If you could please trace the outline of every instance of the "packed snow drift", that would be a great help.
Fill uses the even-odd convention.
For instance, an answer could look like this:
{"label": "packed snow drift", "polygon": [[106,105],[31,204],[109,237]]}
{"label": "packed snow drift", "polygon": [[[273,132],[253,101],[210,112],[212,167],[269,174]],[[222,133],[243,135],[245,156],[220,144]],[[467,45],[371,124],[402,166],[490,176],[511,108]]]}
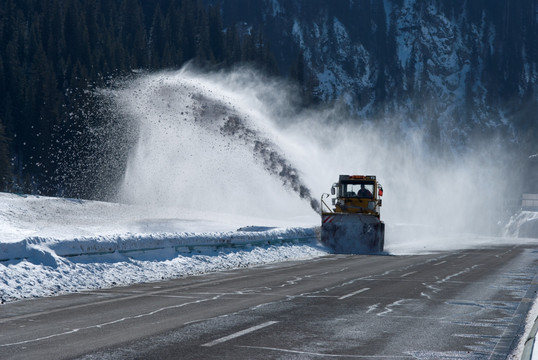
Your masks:
{"label": "packed snow drift", "polygon": [[297,227],[298,222],[291,223],[283,221],[191,211],[186,209],[154,208],[112,203],[0,193],[0,302],[23,298],[50,295],[65,292],[116,286],[138,282],[151,281],[287,260],[306,259],[327,254],[327,250],[317,244],[316,230],[312,227]]}

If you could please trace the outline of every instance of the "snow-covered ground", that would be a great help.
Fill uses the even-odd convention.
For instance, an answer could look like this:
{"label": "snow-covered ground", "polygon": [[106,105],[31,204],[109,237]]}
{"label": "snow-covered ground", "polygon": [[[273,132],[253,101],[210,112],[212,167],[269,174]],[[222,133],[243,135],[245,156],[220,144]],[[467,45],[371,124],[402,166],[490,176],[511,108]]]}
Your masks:
{"label": "snow-covered ground", "polygon": [[314,223],[304,218],[280,220],[263,219],[168,208],[153,208],[112,203],[0,193],[0,292],[1,302],[30,297],[48,296],[53,294],[136,283],[280,261],[311,258],[327,254],[327,249],[318,245]]}

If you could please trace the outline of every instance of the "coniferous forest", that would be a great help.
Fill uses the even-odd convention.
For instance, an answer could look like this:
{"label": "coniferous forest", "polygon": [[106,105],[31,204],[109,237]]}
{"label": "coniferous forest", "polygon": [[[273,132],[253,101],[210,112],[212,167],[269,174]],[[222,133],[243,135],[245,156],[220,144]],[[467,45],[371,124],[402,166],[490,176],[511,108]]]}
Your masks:
{"label": "coniferous forest", "polygon": [[[83,129],[84,124],[78,124],[73,111],[87,103],[88,89],[105,85],[111,76],[127,76],[130,72],[140,70],[177,69],[189,61],[202,68],[221,69],[240,63],[252,63],[269,74],[278,73],[277,65],[261,33],[254,31],[240,35],[235,27],[223,28],[219,6],[207,6],[196,0],[162,0],[150,1],[128,0],[115,1],[105,0],[0,0],[0,190],[51,195],[89,196],[66,188],[66,180],[60,174],[57,154],[63,151],[77,151],[62,146]],[[92,161],[81,152],[80,161]]]}

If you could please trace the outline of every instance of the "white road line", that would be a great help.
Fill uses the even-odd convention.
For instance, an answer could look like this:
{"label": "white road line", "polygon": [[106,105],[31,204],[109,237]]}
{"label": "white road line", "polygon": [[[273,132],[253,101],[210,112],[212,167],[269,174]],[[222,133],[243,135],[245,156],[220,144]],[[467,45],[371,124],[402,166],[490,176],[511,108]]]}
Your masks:
{"label": "white road line", "polygon": [[99,329],[107,326],[134,319],[140,319],[138,318],[148,317],[161,312],[172,309],[177,309],[189,305],[219,299],[221,296],[216,296],[212,298],[202,299],[190,302],[165,307],[154,310],[150,312],[138,314],[133,316],[129,316],[114,320],[103,323],[92,325],[86,327],[68,330],[59,333],[55,333],[41,337],[37,338],[33,338],[12,343],[0,344],[0,347],[5,347],[17,345],[21,345],[46,340],[57,337],[64,336],[84,330],[95,329],[95,328]]}
{"label": "white road line", "polygon": [[448,261],[442,261],[440,262],[432,265],[436,266],[439,265],[440,265],[447,262]]}
{"label": "white road line", "polygon": [[338,298],[339,300],[343,300],[344,299],[355,295],[366,291],[370,289],[371,288],[365,288],[358,290],[354,292],[344,295]]}
{"label": "white road line", "polygon": [[173,295],[157,294],[149,295],[149,296],[154,297],[174,298],[179,298],[192,299],[196,299],[200,297],[193,296],[177,295]]}
{"label": "white road line", "polygon": [[278,321],[269,321],[264,323],[263,323],[232,334],[212,341],[204,344],[201,346],[207,347],[211,347],[213,346],[230,340],[247,334],[261,329],[272,325],[278,323]]}
{"label": "white road line", "polygon": [[409,272],[404,274],[400,276],[401,278],[411,275],[415,273],[417,273],[417,271],[411,271],[413,272]]}

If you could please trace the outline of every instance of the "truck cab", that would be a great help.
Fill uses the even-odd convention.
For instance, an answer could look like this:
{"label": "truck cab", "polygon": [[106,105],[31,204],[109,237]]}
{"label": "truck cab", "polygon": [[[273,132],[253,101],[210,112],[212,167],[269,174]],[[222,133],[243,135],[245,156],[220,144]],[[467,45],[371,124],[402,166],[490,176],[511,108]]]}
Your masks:
{"label": "truck cab", "polygon": [[371,175],[340,175],[338,183],[333,184],[331,191],[332,195],[337,196],[333,201],[334,209],[332,210],[336,213],[361,213],[373,215],[380,218],[380,209],[382,202],[381,197],[383,193],[383,189],[377,181],[375,176]]}

